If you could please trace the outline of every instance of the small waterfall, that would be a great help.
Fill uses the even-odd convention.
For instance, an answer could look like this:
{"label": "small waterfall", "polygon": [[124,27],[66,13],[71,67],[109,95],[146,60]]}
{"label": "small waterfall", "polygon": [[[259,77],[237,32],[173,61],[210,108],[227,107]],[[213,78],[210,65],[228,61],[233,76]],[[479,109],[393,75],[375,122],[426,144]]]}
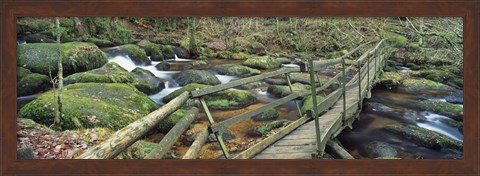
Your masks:
{"label": "small waterfall", "polygon": [[462,141],[463,143],[463,135],[459,132],[457,128],[447,125],[448,122],[453,120],[445,116],[440,115],[433,113],[425,111],[424,111],[419,114],[423,116],[428,120],[425,122],[417,123],[417,126],[433,131],[437,132],[458,141]]}
{"label": "small waterfall", "polygon": [[301,67],[299,65],[295,64],[281,64],[281,67],[285,67],[292,68]]}

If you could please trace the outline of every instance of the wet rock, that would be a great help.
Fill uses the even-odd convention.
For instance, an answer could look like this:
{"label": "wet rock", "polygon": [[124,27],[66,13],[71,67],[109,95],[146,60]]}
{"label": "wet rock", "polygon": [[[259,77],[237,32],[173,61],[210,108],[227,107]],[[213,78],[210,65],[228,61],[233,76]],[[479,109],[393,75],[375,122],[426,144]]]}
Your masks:
{"label": "wet rock", "polygon": [[[299,83],[306,84],[310,84],[310,75],[307,73],[302,73],[294,72],[296,73],[291,73],[290,76],[292,83]],[[320,84],[324,84],[331,78],[325,75],[319,75],[320,80],[317,79],[317,77],[315,77],[315,81],[320,82]]]}
{"label": "wet rock", "polygon": [[213,69],[219,74],[223,75],[236,76],[243,77],[247,77],[260,74],[261,73],[260,70],[250,68],[250,67],[240,65],[230,64],[222,64],[224,65],[219,65],[214,67]]}
{"label": "wet rock", "polygon": [[151,64],[151,60],[149,59],[148,58],[146,53],[145,50],[136,45],[130,44],[126,44],[128,45],[122,45],[112,49],[108,52],[112,52],[118,54],[123,54],[128,55],[129,58],[137,65],[149,65]]}
{"label": "wet rock", "polygon": [[387,157],[396,157],[398,154],[397,150],[393,147],[387,143],[378,141],[374,141],[369,143],[368,143],[365,148],[365,149],[367,153],[370,158]]}
{"label": "wet rock", "polygon": [[182,143],[187,146],[191,146],[195,140],[196,136],[195,134],[188,136],[183,138]]}
{"label": "wet rock", "polygon": [[432,112],[452,118],[458,121],[462,121],[463,123],[463,107],[459,105],[441,101],[426,99],[428,100],[423,100],[418,102],[419,105],[418,105],[420,109],[428,111],[432,111]]}
{"label": "wet rock", "polygon": [[287,58],[275,58],[282,64],[290,64],[291,62],[291,60]]}
{"label": "wet rock", "polygon": [[238,52],[240,53],[235,53],[231,55],[231,58],[234,59],[239,59],[244,60],[250,58],[248,57],[252,57],[248,54],[243,52]]}
{"label": "wet rock", "polygon": [[45,90],[49,87],[51,86],[50,79],[48,76],[36,73],[32,73],[26,75],[17,82],[17,96],[24,96],[34,94]]}
{"label": "wet rock", "polygon": [[264,80],[266,81],[265,82],[272,85],[286,85],[288,84],[286,80],[285,79],[277,78],[268,78]]}
{"label": "wet rock", "polygon": [[28,43],[53,43],[57,42],[51,37],[43,34],[30,34],[32,35],[28,35],[25,37],[25,41]]}
{"label": "wet rock", "polygon": [[448,148],[463,151],[463,143],[452,139],[444,135],[413,125],[387,125],[384,129],[395,134],[396,134],[421,146],[435,150],[439,150],[443,148]]}
{"label": "wet rock", "polygon": [[93,43],[99,47],[112,47],[114,46],[113,42],[109,41],[109,40],[94,38],[89,38],[85,40],[86,42]]}
{"label": "wet rock", "polygon": [[408,90],[411,91],[421,90],[425,89],[442,90],[452,90],[452,88],[451,87],[441,83],[432,81],[427,79],[406,79],[405,81],[404,79],[402,86]]}
{"label": "wet rock", "polygon": [[463,91],[454,91],[450,93],[449,92],[448,96],[445,97],[445,100],[450,103],[459,104],[463,104]]}
{"label": "wet rock", "polygon": [[402,84],[402,77],[396,72],[384,72],[380,77],[379,84],[387,88],[396,87]]}
{"label": "wet rock", "polygon": [[[308,97],[304,97],[302,103],[301,111],[302,113],[306,113],[307,110],[312,109],[313,105],[313,101],[312,96],[306,96]],[[325,98],[322,96],[317,95],[317,103],[319,103]],[[323,112],[318,112],[321,113]]]}
{"label": "wet rock", "polygon": [[261,56],[266,54],[266,47],[262,44],[258,42],[252,42],[248,44],[247,49],[249,53],[259,55]]}
{"label": "wet rock", "polygon": [[367,102],[366,104],[368,108],[375,112],[387,113],[392,112],[393,112],[393,109],[383,104],[375,102]]}
{"label": "wet rock", "polygon": [[49,75],[49,72],[54,73],[58,72],[58,57],[63,57],[63,62],[64,75],[66,76],[74,73],[91,70],[103,66],[107,61],[107,57],[98,47],[91,43],[71,42],[61,44],[61,54],[58,53],[58,45],[54,43],[41,43],[23,44],[17,46],[17,65],[25,68],[35,73],[39,73],[45,75]]}
{"label": "wet rock", "polygon": [[147,40],[142,40],[136,44],[141,48],[144,49],[147,56],[150,56],[150,60],[155,61],[163,61],[164,59],[164,57],[162,53],[160,45],[153,43]]}
{"label": "wet rock", "polygon": [[123,68],[115,62],[110,62],[103,66],[103,67],[92,70],[86,72],[78,73],[73,74],[64,78],[64,83],[65,85],[77,83],[130,83],[134,83],[134,78],[132,74]]}
{"label": "wet rock", "polygon": [[236,88],[244,90],[250,90],[260,88],[262,84],[261,82],[257,81],[258,82],[254,82],[243,85],[241,85],[237,87]]}
{"label": "wet rock", "polygon": [[279,68],[281,64],[277,59],[269,57],[270,56],[263,56],[261,57],[255,57],[247,59],[243,64],[243,65],[254,68],[261,69],[266,69]]}
{"label": "wet rock", "polygon": [[[78,129],[79,122],[83,128],[102,127],[118,130],[136,120],[143,117],[159,107],[158,105],[146,95],[138,90],[133,86],[120,83],[76,83],[64,87],[62,99],[63,103],[63,116],[61,117],[62,127],[63,130],[70,129]],[[18,116],[22,118],[28,118],[33,120],[38,123],[43,124],[48,126],[52,124],[55,116],[55,104],[54,91],[49,91],[42,94],[36,99],[30,102],[20,109]]]}
{"label": "wet rock", "polygon": [[409,123],[414,124],[418,122],[425,122],[426,120],[426,118],[422,116],[419,115],[416,111],[412,111],[408,110],[409,111],[404,112],[403,116],[401,116],[403,120]]}
{"label": "wet rock", "polygon": [[[225,141],[227,141],[235,139],[237,137],[229,130],[224,130],[220,133],[222,134],[222,139]],[[210,134],[208,137],[206,142],[208,143],[213,142],[217,142],[217,140],[214,134]]]}
{"label": "wet rock", "polygon": [[170,69],[171,65],[169,62],[161,61],[163,62],[161,62],[154,66],[158,69],[156,70],[164,71],[168,71]]}
{"label": "wet rock", "polygon": [[181,120],[184,115],[189,111],[185,109],[179,109],[164,119],[159,123],[158,130],[163,133],[165,134],[169,132],[176,124],[179,120]]}
{"label": "wet rock", "polygon": [[266,111],[252,117],[251,117],[253,121],[269,121],[277,119],[279,115],[277,111],[278,110],[271,108],[273,109],[270,109]]}
{"label": "wet rock", "polygon": [[221,84],[220,80],[213,74],[210,72],[203,70],[185,70],[187,71],[183,71],[176,76],[175,79],[177,83],[181,86],[188,85],[186,84],[194,83],[210,85],[216,85]]}
{"label": "wet rock", "polygon": [[173,47],[170,45],[162,45],[161,48],[162,54],[164,57],[164,59],[173,59],[175,58],[175,54],[173,50]]}
{"label": "wet rock", "polygon": [[138,67],[131,71],[135,80],[134,85],[137,89],[146,94],[149,95],[159,92],[166,87],[163,81],[155,76],[154,74],[147,70]]}
{"label": "wet rock", "polygon": [[[289,86],[288,86],[273,85],[268,87],[267,92],[276,97],[281,98],[290,95],[291,93]],[[310,89],[310,86],[308,85],[303,84],[299,83],[295,83],[293,84],[292,85],[292,90],[295,92],[302,91],[306,91]]]}
{"label": "wet rock", "polygon": [[173,50],[176,55],[180,58],[182,58],[189,59],[193,57],[190,56],[190,52],[186,49],[181,47],[175,47]]}

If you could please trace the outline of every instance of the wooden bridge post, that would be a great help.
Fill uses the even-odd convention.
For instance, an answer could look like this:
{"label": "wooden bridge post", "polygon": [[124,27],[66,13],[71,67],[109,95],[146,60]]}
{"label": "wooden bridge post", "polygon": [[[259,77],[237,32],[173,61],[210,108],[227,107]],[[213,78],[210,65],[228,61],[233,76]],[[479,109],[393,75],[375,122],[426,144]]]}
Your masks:
{"label": "wooden bridge post", "polygon": [[346,90],[345,86],[346,88],[346,77],[345,64],[345,60],[343,57],[342,62],[342,75],[343,73],[342,84],[343,100],[343,110],[342,115],[343,121],[345,124],[346,118]]}
{"label": "wooden bridge post", "polygon": [[358,74],[358,88],[359,96],[359,100],[358,105],[360,110],[362,107],[362,100],[361,85],[362,80],[361,75],[362,75],[361,72],[361,62],[358,62],[357,60],[357,68],[359,69]]}
{"label": "wooden bridge post", "polygon": [[[290,91],[291,94],[295,93],[293,91],[293,90],[290,77],[289,74],[290,73],[285,73],[286,80],[288,84]],[[303,117],[301,110],[301,109],[297,100],[296,98],[294,101],[294,102],[298,111],[298,112],[301,118],[302,115]]]}
{"label": "wooden bridge post", "polygon": [[[228,150],[227,150],[223,140],[221,132],[223,131],[221,130],[213,132],[216,138],[219,143],[223,153],[226,159],[229,159],[229,155]],[[206,114],[210,124],[210,126],[214,124],[215,123],[211,114],[208,108],[207,104],[202,95],[202,97],[199,98],[201,104]],[[209,127],[210,133],[213,131]]]}
{"label": "wooden bridge post", "polygon": [[318,106],[317,101],[316,85],[315,78],[314,67],[312,58],[311,58],[309,59],[308,60],[308,64],[310,76],[311,93],[313,106],[312,109],[307,111],[307,116],[315,118],[314,119],[315,123],[316,137],[316,141],[317,149],[316,153],[311,156],[314,158],[318,158],[322,156],[323,156],[323,151],[321,148],[321,139],[320,128],[318,111],[317,106]]}

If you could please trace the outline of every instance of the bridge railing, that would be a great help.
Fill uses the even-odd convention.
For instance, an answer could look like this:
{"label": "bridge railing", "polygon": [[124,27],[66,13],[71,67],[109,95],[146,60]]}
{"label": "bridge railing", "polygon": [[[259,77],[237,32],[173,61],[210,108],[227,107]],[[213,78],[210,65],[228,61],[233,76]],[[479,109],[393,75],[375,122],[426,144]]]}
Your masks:
{"label": "bridge railing", "polygon": [[[199,100],[205,113],[209,121],[208,130],[202,130],[202,135],[197,136],[201,142],[194,142],[196,148],[188,151],[189,156],[185,158],[194,158],[198,156],[199,148],[204,142],[209,133],[213,133],[219,143],[225,158],[230,159],[250,158],[251,157],[269,145],[309,120],[315,118],[318,122],[318,117],[319,113],[328,109],[337,101],[342,94],[345,95],[345,91],[357,86],[357,81],[361,91],[361,80],[357,78],[362,74],[370,74],[361,72],[371,65],[360,67],[366,58],[368,63],[372,63],[368,58],[378,49],[383,40],[372,49],[362,55],[355,62],[346,58],[372,42],[364,43],[353,50],[338,58],[334,59],[313,62],[301,64],[299,68],[281,68],[277,70],[259,75],[240,79],[219,85],[184,93],[170,102],[153,112],[143,118],[138,120],[118,131],[109,139],[96,146],[89,149],[80,156],[79,159],[112,159],[128,147],[145,135],[149,130],[154,128],[159,122],[169,115],[177,110],[186,102],[188,98]],[[220,122],[215,122],[211,114],[204,96],[209,95],[214,93],[280,75],[284,75],[290,90],[291,94],[251,111],[246,112]],[[268,110],[286,103],[294,100],[298,110],[300,118],[286,126],[276,133],[266,138],[248,149],[231,158],[222,138],[221,131],[232,125]],[[198,112],[196,109],[191,109],[185,117],[185,122],[175,125],[173,130],[167,133],[168,138],[164,138],[159,144],[157,148],[148,155],[147,158],[161,158],[164,153],[169,150],[173,143],[192,121],[190,117]],[[311,109],[306,112],[311,115],[302,114],[298,103],[297,98],[311,95],[315,95],[319,92],[327,88],[336,82],[340,82],[340,78],[342,78],[342,88],[334,91],[325,97],[322,101],[314,103],[317,111],[316,115],[312,115]],[[290,76],[292,72],[309,72],[311,80],[311,91],[293,91]],[[342,64],[342,72],[337,74],[322,85],[315,81],[315,77],[319,78],[318,74],[323,68],[336,64]],[[360,72],[356,74],[353,79],[346,83],[346,72],[352,70],[356,65]],[[316,101],[316,96],[311,97]],[[346,68],[346,64],[351,65]]]}

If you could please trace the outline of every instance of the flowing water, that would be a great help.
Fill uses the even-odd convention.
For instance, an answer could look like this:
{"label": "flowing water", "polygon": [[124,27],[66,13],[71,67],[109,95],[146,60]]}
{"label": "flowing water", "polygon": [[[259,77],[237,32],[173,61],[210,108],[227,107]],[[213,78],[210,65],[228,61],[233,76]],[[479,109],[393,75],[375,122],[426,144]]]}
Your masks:
{"label": "flowing water", "polygon": [[[394,89],[388,90],[380,88],[374,88],[370,99],[364,100],[362,111],[360,114],[360,119],[353,124],[353,129],[342,132],[338,137],[346,149],[356,158],[371,158],[366,146],[371,142],[376,141],[384,142],[395,148],[399,153],[397,157],[405,159],[415,159],[419,158],[432,159],[461,159],[463,156],[462,152],[449,149],[434,150],[419,146],[413,142],[391,133],[383,129],[384,126],[395,124],[409,124],[418,126],[444,135],[454,140],[463,142],[463,135],[459,128],[454,125],[459,123],[449,117],[418,109],[415,103],[422,99],[430,99],[447,101],[443,96],[450,94],[446,91],[434,90],[415,91],[415,92],[398,89]],[[410,120],[406,117],[410,114],[417,114],[422,120]],[[370,105],[373,103],[379,103],[384,105],[389,108],[380,108]]]}

